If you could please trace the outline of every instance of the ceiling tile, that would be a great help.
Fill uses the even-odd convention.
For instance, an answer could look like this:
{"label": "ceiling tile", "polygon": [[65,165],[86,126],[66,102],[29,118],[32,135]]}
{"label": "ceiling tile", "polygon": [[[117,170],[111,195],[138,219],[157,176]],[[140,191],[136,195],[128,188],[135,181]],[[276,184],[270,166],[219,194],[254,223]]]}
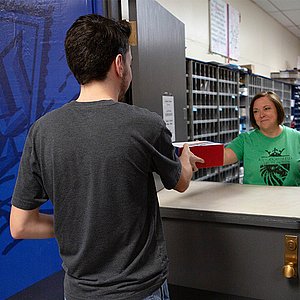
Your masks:
{"label": "ceiling tile", "polygon": [[[300,25],[300,8],[299,10],[295,10],[283,11],[284,14],[296,25]],[[300,3],[300,0],[299,1]]]}
{"label": "ceiling tile", "polygon": [[292,26],[296,25],[294,24],[280,12],[273,12],[275,13],[271,13],[269,14],[283,25],[286,26]]}
{"label": "ceiling tile", "polygon": [[293,33],[295,35],[300,38],[300,29],[298,27],[294,26],[290,27],[287,27],[287,29]]}
{"label": "ceiling tile", "polygon": [[298,0],[264,0],[271,3],[275,6],[280,10],[289,10],[300,9],[300,1]]}
{"label": "ceiling tile", "polygon": [[264,10],[269,13],[270,12],[275,12],[279,10],[271,4],[268,0],[251,0]]}
{"label": "ceiling tile", "polygon": [[259,7],[265,11],[276,20],[280,23],[287,29],[300,39],[300,0],[252,0],[252,2],[256,3]]}

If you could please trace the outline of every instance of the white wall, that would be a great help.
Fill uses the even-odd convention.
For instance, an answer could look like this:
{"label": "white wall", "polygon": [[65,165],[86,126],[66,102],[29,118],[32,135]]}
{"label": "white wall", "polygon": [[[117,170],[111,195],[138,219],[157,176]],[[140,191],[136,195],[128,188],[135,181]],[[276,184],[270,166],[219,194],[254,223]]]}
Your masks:
{"label": "white wall", "polygon": [[[240,30],[240,57],[238,61],[231,61],[240,65],[247,64],[251,64],[255,66],[255,73],[263,76],[270,77],[270,72],[278,72],[279,70],[292,69],[297,66],[297,60],[300,55],[300,39],[295,36],[250,0],[227,0],[227,2],[240,12],[241,17]],[[204,61],[215,61],[227,64],[228,60],[219,55],[209,53],[209,0],[155,0],[159,3],[185,24],[186,40],[186,57]]]}

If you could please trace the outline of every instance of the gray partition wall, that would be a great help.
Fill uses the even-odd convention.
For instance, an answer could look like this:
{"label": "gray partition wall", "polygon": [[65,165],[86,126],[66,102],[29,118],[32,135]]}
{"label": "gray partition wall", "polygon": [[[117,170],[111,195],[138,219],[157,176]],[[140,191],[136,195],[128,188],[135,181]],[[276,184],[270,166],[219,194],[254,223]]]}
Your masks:
{"label": "gray partition wall", "polygon": [[174,96],[175,118],[176,141],[187,141],[186,99],[185,64],[185,29],[184,24],[158,3],[153,0],[128,0],[129,12],[130,21],[137,21],[137,46],[132,47],[133,62],[132,65],[133,74],[132,89],[132,103],[138,106],[143,107],[162,115],[162,97],[164,94]]}

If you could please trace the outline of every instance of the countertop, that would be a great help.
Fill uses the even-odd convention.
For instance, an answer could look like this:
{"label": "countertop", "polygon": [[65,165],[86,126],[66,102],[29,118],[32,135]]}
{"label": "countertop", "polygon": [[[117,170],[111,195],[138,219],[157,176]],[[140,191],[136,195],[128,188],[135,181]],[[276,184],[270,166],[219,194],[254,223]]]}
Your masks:
{"label": "countertop", "polygon": [[172,190],[168,190],[164,189],[158,192],[158,196],[161,210],[162,217],[175,217],[200,220],[203,219],[208,221],[212,219],[218,222],[235,223],[249,224],[263,226],[263,225],[275,227],[291,227],[294,229],[300,229],[300,189],[297,187],[280,187],[238,184],[232,183],[206,182],[204,181],[192,181],[187,191],[182,193]]}

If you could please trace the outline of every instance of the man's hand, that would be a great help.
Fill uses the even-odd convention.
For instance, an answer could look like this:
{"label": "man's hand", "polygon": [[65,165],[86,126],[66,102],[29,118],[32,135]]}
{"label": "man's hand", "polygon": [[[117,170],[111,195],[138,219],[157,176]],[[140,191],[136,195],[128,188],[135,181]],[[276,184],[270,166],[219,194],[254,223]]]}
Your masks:
{"label": "man's hand", "polygon": [[205,161],[201,158],[195,155],[190,151],[189,146],[188,144],[185,144],[183,148],[183,150],[181,156],[183,155],[187,155],[189,158],[190,163],[192,168],[192,172],[194,172],[198,171],[198,166],[197,168],[196,163],[204,163]]}
{"label": "man's hand", "polygon": [[204,163],[204,161],[202,158],[198,157],[191,152],[188,144],[184,144],[184,146],[180,157],[179,158],[181,162],[182,168],[181,175],[179,180],[175,188],[175,190],[179,191],[180,192],[184,192],[188,187],[192,177],[193,173],[197,171],[198,169],[196,165],[196,163]]}

